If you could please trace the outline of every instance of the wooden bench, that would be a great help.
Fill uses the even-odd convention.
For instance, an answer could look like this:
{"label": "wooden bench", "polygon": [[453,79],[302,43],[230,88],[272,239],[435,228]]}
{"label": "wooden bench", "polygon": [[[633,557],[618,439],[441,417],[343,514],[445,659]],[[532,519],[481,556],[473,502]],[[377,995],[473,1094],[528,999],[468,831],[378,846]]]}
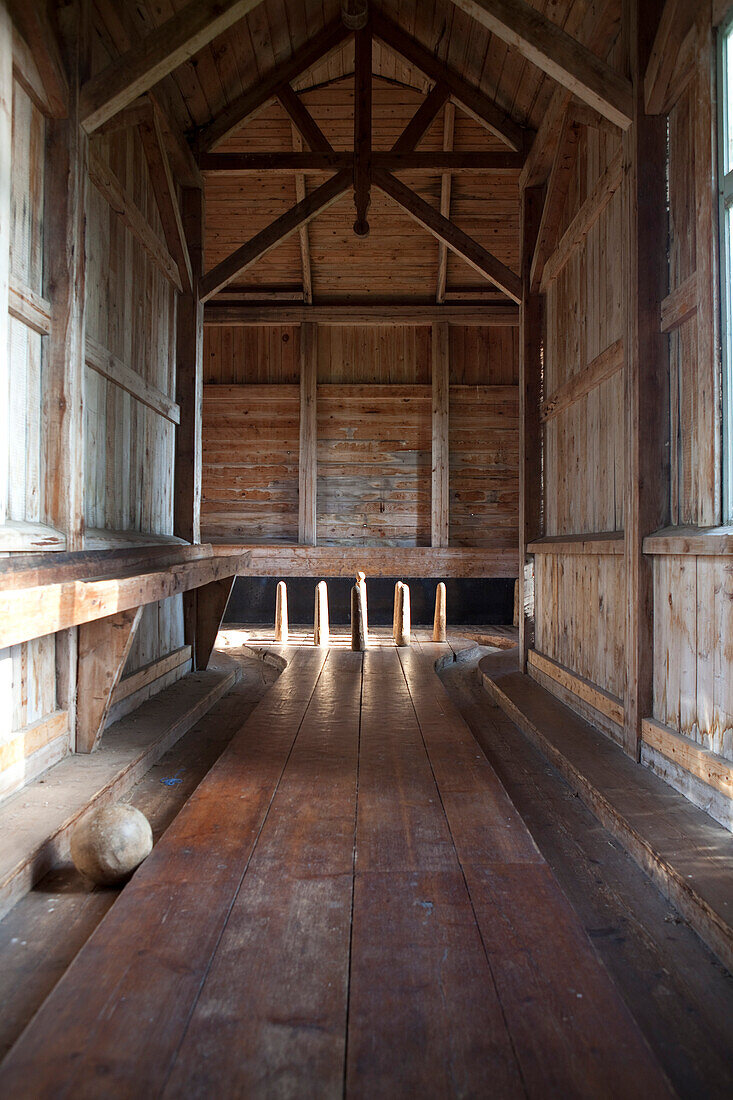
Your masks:
{"label": "wooden bench", "polygon": [[432,669],[446,646],[402,651],[301,648],[159,842],[0,1066],[0,1093],[23,1098],[82,1092],[86,1095],[343,1095],[442,1095],[613,1095],[650,1098],[669,1094],[666,1081],[527,829]]}

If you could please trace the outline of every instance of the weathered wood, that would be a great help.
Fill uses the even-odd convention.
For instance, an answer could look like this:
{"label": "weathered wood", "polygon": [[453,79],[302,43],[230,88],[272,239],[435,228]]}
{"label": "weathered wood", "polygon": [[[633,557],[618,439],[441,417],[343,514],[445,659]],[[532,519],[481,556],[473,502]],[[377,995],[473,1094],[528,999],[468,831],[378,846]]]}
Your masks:
{"label": "weathered wood", "polygon": [[149,663],[136,671],[125,676],[118,682],[113,692],[112,701],[113,706],[142,690],[169,673],[173,672],[185,664],[192,662],[193,654],[191,645],[184,645],[172,652]]}
{"label": "weathered wood", "polygon": [[450,92],[447,86],[441,82],[436,82],[430,92],[425,98],[411,120],[392,146],[392,153],[405,153],[415,151],[420,141],[427,132],[441,109],[449,98]]}
{"label": "weathered wood", "polygon": [[[10,329],[8,317],[10,261],[12,172],[10,156],[6,152],[0,163],[0,350],[0,439],[6,441],[9,437],[10,415],[9,405],[10,369],[8,350]],[[13,102],[13,48],[12,25],[9,13],[4,3],[0,3],[0,149],[10,150],[12,146]],[[7,517],[6,487],[8,480],[8,445],[3,442],[0,446],[0,525],[5,524]]]}
{"label": "weathered wood", "polygon": [[[446,299],[448,256],[448,250],[446,244],[442,241],[438,241],[438,270],[436,292],[436,303],[443,303]],[[452,153],[454,138],[455,116],[455,105],[451,102],[447,102],[444,111],[443,144],[443,152]],[[450,220],[451,194],[452,183],[450,173],[443,173],[441,181],[440,215]]]}
{"label": "weathered wood", "polygon": [[360,611],[360,615],[361,631],[363,632],[364,648],[368,648],[369,642],[368,617],[368,608],[366,579],[364,571],[358,571],[356,574],[356,587],[358,592]]}
{"label": "weathered wood", "polygon": [[351,589],[350,601],[351,647],[352,651],[364,651],[366,647],[365,633],[362,616],[362,609],[359,588],[357,584],[354,584]]}
{"label": "weathered wood", "polygon": [[421,305],[416,304],[396,305],[392,302],[363,304],[339,303],[327,305],[231,304],[217,302],[207,304],[203,322],[208,326],[281,326],[311,322],[320,325],[342,326],[347,325],[384,325],[417,326],[445,323],[462,326],[484,326],[517,327],[519,323],[519,312],[516,305],[510,302],[491,302],[468,305],[457,303],[446,305],[429,304]]}
{"label": "weathered wood", "polygon": [[276,95],[279,102],[290,118],[292,122],[311,151],[329,153],[333,152],[332,146],[298,95],[287,82],[278,87]]}
{"label": "weathered wood", "polygon": [[318,333],[317,326],[305,323],[301,328],[300,384],[298,500],[298,541],[302,544],[315,546],[317,541],[317,345]]}
{"label": "weathered wood", "polygon": [[55,110],[42,76],[30,47],[15,25],[13,31],[13,74],[14,78],[45,117],[64,117],[69,109],[66,102]]}
{"label": "weathered wood", "polygon": [[189,542],[198,543],[200,539],[203,371],[203,327],[204,311],[199,296],[199,284],[204,268],[204,205],[203,192],[194,188],[182,190],[181,213],[192,269],[193,283],[192,294],[182,294],[177,306],[176,351],[176,395],[180,405],[180,424],[176,433],[174,504],[174,533]]}
{"label": "weathered wood", "polygon": [[8,4],[10,11],[30,49],[32,59],[40,77],[45,96],[47,116],[54,118],[66,118],[69,110],[69,83],[60,44],[50,18],[47,6],[41,3],[26,4],[21,0],[9,0]]}
{"label": "weathered wood", "polygon": [[733,765],[731,761],[712,752],[679,733],[652,719],[645,719],[642,724],[643,741],[663,754],[666,758],[679,764],[684,770],[729,798],[733,798]]}
{"label": "weathered wood", "polygon": [[666,120],[644,114],[643,80],[661,5],[628,0],[630,60],[635,104],[633,129],[624,139],[624,226],[627,279],[625,301],[626,327],[625,341],[626,365],[625,377],[626,437],[625,548],[627,618],[625,644],[626,677],[624,749],[638,760],[642,719],[652,713],[653,677],[653,583],[651,562],[643,554],[643,539],[669,521],[669,462],[666,445],[669,427],[669,391],[668,340],[659,332],[660,307],[667,290],[666,145]]}
{"label": "weathered wood", "polygon": [[367,216],[371,200],[372,148],[372,57],[373,45],[371,24],[368,19],[364,26],[356,32],[355,46],[354,133],[354,152],[353,179],[356,216],[353,229],[357,236],[366,236],[370,232]]}
{"label": "weathered wood", "polygon": [[621,728],[625,716],[623,701],[604,691],[588,680],[565,668],[557,662],[533,649],[528,652],[528,665],[532,668],[537,669],[583,700]]}
{"label": "weathered wood", "polygon": [[664,114],[668,91],[677,63],[681,47],[686,35],[693,24],[694,14],[693,6],[682,0],[666,0],[658,25],[649,61],[644,78],[644,89],[645,109],[648,114]]}
{"label": "weathered wood", "polygon": [[85,361],[88,366],[129,393],[142,403],[175,424],[180,424],[181,411],[177,403],[156,388],[146,383],[142,377],[87,334],[85,345]]}
{"label": "weathered wood", "polygon": [[193,283],[191,263],[178,201],[177,192],[165,145],[165,140],[156,111],[152,108],[148,116],[140,122],[139,129],[168,250],[176,263],[182,288],[185,293],[192,293]]}
{"label": "weathered wood", "polygon": [[578,248],[582,245],[591,229],[605,209],[622,182],[624,174],[624,165],[620,151],[613,159],[588,198],[581,207],[564,233],[557,246],[547,260],[544,269],[541,286],[543,292],[557,278]]}
{"label": "weathered wood", "polygon": [[133,200],[126,192],[108,164],[92,148],[89,152],[89,178],[145,250],[158,269],[179,292],[182,288],[181,279],[176,263],[165,245],[150,226],[147,220]]}
{"label": "weathered wood", "polygon": [[208,124],[199,131],[195,145],[201,153],[210,151],[223,141],[247,119],[253,116],[275,97],[278,88],[284,83],[292,83],[318,61],[324,61],[344,44],[351,36],[352,32],[345,27],[340,18],[336,18],[319,33],[309,40],[286,61],[280,62],[258,83],[244,92]]}
{"label": "weathered wood", "polygon": [[389,173],[379,169],[373,173],[374,183],[400,206],[415,220],[483,276],[496,285],[518,304],[521,300],[521,283],[517,275],[453,223],[441,215],[414,191]]}
{"label": "weathered wood", "polygon": [[607,348],[580,371],[572,377],[542,403],[540,414],[543,423],[564,412],[576,402],[613,376],[625,366],[624,339],[619,339]]}
{"label": "weathered wood", "polygon": [[534,641],[535,614],[533,568],[527,545],[541,533],[543,487],[542,482],[542,432],[540,420],[540,403],[542,395],[543,305],[540,295],[532,291],[532,268],[543,211],[543,196],[540,188],[526,188],[522,193],[520,233],[523,298],[520,314],[519,408],[519,526],[518,567],[519,631],[519,667],[522,672],[526,671],[527,654]]}
{"label": "weathered wood", "polygon": [[101,738],[115,688],[121,676],[144,608],[138,606],[81,625],[79,631],[77,706],[75,748],[78,753],[90,753],[96,748]]}
{"label": "weathered wood", "polygon": [[127,106],[252,10],[261,0],[195,0],[158,26],[143,39],[86,83],[81,92],[81,121],[89,134]]}
{"label": "weathered wood", "polygon": [[577,159],[579,133],[575,118],[569,107],[564,120],[561,135],[548,181],[544,205],[531,270],[531,293],[537,293],[541,285],[545,264],[552,253],[557,242],[560,221]]}
{"label": "weathered wood", "polygon": [[450,548],[362,546],[315,547],[251,545],[223,543],[214,547],[216,554],[237,555],[239,563],[236,572],[250,576],[322,576],[337,577],[352,576],[360,564],[368,565],[370,576],[449,577],[517,577],[517,547],[486,548],[448,547]]}
{"label": "weathered wood", "polygon": [[446,588],[445,583],[441,581],[436,585],[435,607],[432,638],[433,642],[440,643],[445,643],[447,640],[447,611]]}
{"label": "weathered wood", "polygon": [[205,302],[222,289],[273,248],[287,239],[302,226],[338,201],[350,187],[352,182],[350,172],[342,171],[323,184],[307,197],[269,225],[244,245],[206,274],[199,282],[200,301]]}
{"label": "weathered wood", "polygon": [[[309,234],[308,225],[302,225],[299,230],[299,235],[303,284],[302,300],[307,304],[311,304],[313,300],[312,275]],[[307,196],[305,175],[299,172],[295,177],[295,190],[297,203],[304,201]],[[296,153],[301,152],[303,147],[302,138],[294,124],[291,126],[293,148]]]}
{"label": "weathered wood", "polygon": [[[516,174],[522,167],[524,159],[521,153],[493,151],[455,151],[445,150],[388,151],[372,150],[371,157],[373,165],[391,172],[408,172],[424,175],[433,175],[440,172],[452,175],[493,175]],[[297,175],[303,173],[324,173],[348,168],[353,163],[354,155],[349,152],[298,151],[291,152],[240,152],[203,154],[199,159],[201,170],[212,177],[233,175]],[[455,106],[450,102],[445,106],[446,115],[455,113]]]}
{"label": "weathered wood", "polygon": [[25,285],[21,285],[11,277],[9,288],[8,312],[13,316],[41,335],[49,335],[51,331],[51,321],[52,307],[49,301]]}
{"label": "weathered wood", "polygon": [[314,646],[329,647],[330,643],[329,609],[328,600],[328,589],[326,581],[321,581],[316,585],[315,594],[314,627]]}
{"label": "weathered wood", "polygon": [[464,110],[517,152],[524,151],[526,131],[508,114],[500,109],[495,102],[449,67],[438,60],[435,55],[380,11],[373,11],[372,16],[373,34],[391,50],[419,69],[433,81],[442,83],[448,87],[452,97]]}
{"label": "weathered wood", "polygon": [[229,576],[200,587],[196,591],[196,620],[195,667],[197,671],[205,670],[208,665],[235,581],[237,576]]}
{"label": "weathered wood", "polygon": [[88,9],[81,5],[77,9],[68,69],[72,74],[68,120],[47,123],[45,187],[44,295],[51,303],[51,331],[48,343],[47,374],[43,408],[47,435],[46,511],[51,524],[65,534],[69,551],[80,549],[83,544],[84,514],[84,476],[83,419],[86,301],[86,195],[88,175],[88,141],[79,124],[78,86],[87,69],[89,36]]}
{"label": "weathered wood", "polygon": [[277,583],[276,594],[275,623],[274,635],[275,641],[281,644],[287,644],[289,636],[288,613],[287,587],[285,581],[280,581]]}
{"label": "weathered wood", "polygon": [[694,527],[671,527],[659,530],[647,536],[643,544],[644,553],[654,555],[693,556],[704,556],[727,557],[733,554],[733,526],[705,528]]}
{"label": "weathered wood", "polygon": [[411,629],[410,596],[409,586],[399,580],[395,587],[394,629],[393,634],[396,647],[409,647],[411,643]]}
{"label": "weathered wood", "polygon": [[432,471],[431,494],[431,546],[436,547],[447,547],[449,539],[449,484],[450,470],[449,415],[450,346],[448,325],[433,325],[431,338],[432,354]]}
{"label": "weathered wood", "polygon": [[697,312],[698,306],[697,272],[693,272],[690,276],[662,300],[660,315],[661,331],[667,334],[680,327]]}
{"label": "weathered wood", "polygon": [[618,531],[590,534],[547,536],[540,539],[536,539],[527,545],[527,552],[533,554],[574,555],[613,555],[624,556],[624,532]]}
{"label": "weathered wood", "polygon": [[624,130],[628,129],[632,122],[632,91],[630,82],[539,11],[523,0],[453,0],[454,4],[569,90]]}

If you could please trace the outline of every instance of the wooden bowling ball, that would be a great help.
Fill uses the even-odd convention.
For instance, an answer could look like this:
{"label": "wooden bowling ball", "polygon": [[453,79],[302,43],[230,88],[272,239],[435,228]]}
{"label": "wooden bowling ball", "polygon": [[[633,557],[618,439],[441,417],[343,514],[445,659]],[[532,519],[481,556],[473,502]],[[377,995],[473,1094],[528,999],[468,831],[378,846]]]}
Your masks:
{"label": "wooden bowling ball", "polygon": [[77,870],[99,885],[111,885],[124,881],[142,862],[152,850],[153,840],[151,827],[144,814],[132,806],[120,803],[91,811],[75,828],[71,837],[71,855]]}

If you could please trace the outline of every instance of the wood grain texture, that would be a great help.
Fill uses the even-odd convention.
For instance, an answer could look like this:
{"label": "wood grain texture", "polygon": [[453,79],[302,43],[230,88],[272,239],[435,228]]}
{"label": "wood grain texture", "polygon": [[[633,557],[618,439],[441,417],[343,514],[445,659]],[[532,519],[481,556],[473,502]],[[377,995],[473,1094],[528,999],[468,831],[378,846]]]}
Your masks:
{"label": "wood grain texture", "polygon": [[121,677],[132,643],[134,634],[141,620],[142,606],[125,610],[104,618],[82,624],[79,631],[76,734],[75,752],[90,753],[97,747],[102,734],[114,690]]}

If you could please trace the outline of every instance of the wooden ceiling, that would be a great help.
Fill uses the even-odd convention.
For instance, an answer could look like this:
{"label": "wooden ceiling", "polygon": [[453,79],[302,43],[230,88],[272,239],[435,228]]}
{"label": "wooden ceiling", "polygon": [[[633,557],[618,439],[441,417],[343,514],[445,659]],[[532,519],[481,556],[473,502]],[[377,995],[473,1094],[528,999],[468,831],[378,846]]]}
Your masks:
{"label": "wooden ceiling", "polygon": [[[245,92],[281,65],[340,14],[341,0],[266,0],[168,76],[155,89],[174,127],[191,138]],[[439,249],[437,242],[378,190],[372,189],[369,236],[361,239],[353,233],[354,205],[351,193],[308,225],[314,300],[379,298],[435,300]],[[518,123],[533,131],[539,126],[556,84],[541,71],[446,0],[379,0],[378,9],[469,82],[479,88]],[[207,270],[296,203],[296,179],[291,175],[211,177],[207,179]],[[518,269],[518,172],[495,175],[453,177],[450,219],[514,271]],[[353,149],[354,42],[348,42],[293,83],[335,150]],[[374,90],[373,148],[389,150],[433,83],[375,41],[373,54]],[[92,65],[95,73],[188,4],[188,0],[92,0],[98,39]],[[283,108],[275,102],[219,145],[216,151],[293,151],[293,128]],[[234,286],[298,291],[303,285],[301,250],[297,233],[266,255],[234,282]],[[598,12],[608,12],[609,0],[531,0],[533,6],[571,34],[581,37]],[[507,147],[457,109],[453,147],[457,151],[491,151]],[[481,276],[451,254],[448,261],[447,288],[490,288]],[[411,176],[405,172],[401,178],[437,209],[440,203],[441,176]],[[443,110],[420,142],[420,150],[443,149]],[[311,173],[305,183],[308,192],[328,177]]]}

